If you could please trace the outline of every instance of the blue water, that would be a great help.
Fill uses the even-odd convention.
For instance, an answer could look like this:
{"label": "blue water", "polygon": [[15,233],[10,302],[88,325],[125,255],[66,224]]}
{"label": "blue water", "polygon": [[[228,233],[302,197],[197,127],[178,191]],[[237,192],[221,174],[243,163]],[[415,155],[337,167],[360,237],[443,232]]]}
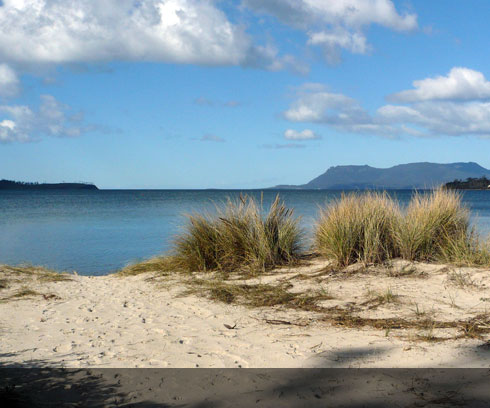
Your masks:
{"label": "blue water", "polygon": [[[128,264],[163,253],[169,249],[172,238],[185,222],[184,213],[212,211],[215,203],[221,203],[229,196],[238,196],[240,191],[180,190],[100,190],[102,191],[0,192],[0,263],[13,264],[27,263],[44,266],[58,270],[74,271],[86,275],[103,275],[114,271]],[[319,207],[340,196],[341,192],[327,191],[291,191],[279,191],[287,205],[294,208],[296,214],[302,216],[301,225],[309,232],[318,213]],[[490,234],[490,191],[465,191],[462,199],[472,211],[472,220],[482,235]],[[412,191],[389,192],[405,205],[410,198]],[[269,190],[262,193],[265,207],[273,200],[277,192]],[[246,191],[259,199],[262,191]]]}

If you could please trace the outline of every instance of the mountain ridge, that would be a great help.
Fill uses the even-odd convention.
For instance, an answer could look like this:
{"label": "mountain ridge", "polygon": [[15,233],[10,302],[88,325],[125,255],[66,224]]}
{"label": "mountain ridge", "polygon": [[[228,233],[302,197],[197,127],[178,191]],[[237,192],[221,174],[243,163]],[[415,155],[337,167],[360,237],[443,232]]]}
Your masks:
{"label": "mountain ridge", "polygon": [[458,162],[445,164],[426,162],[417,162],[397,165],[387,168],[378,168],[367,165],[348,165],[332,166],[323,173],[305,184],[299,185],[279,185],[271,188],[276,189],[314,189],[337,190],[378,189],[424,189],[433,188],[455,180],[463,180],[469,178],[490,177],[490,170],[485,168],[474,162]]}

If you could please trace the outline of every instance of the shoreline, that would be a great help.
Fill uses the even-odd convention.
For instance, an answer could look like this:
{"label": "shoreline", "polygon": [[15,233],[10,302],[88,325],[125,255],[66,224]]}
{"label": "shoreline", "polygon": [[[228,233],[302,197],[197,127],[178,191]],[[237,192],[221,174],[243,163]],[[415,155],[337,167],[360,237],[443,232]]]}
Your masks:
{"label": "shoreline", "polygon": [[[286,285],[288,293],[312,293],[319,290],[328,295],[313,308],[291,308],[287,304],[267,307],[249,307],[242,304],[225,303],[209,299],[209,293],[198,293],[188,275],[147,272],[132,276],[113,275],[92,277],[73,275],[57,278],[42,270],[23,273],[18,269],[0,265],[5,288],[0,289],[0,366],[7,367],[179,367],[258,368],[281,367],[475,367],[488,368],[490,364],[488,325],[488,310],[490,306],[490,276],[488,269],[455,267],[447,265],[424,264],[395,261],[392,266],[365,268],[354,265],[342,271],[330,271],[328,261],[316,258],[301,266],[277,270],[259,277],[247,279],[232,277],[225,282],[231,285]],[[358,326],[351,324],[355,320],[338,321],[333,318],[336,312],[354,317],[360,322]],[[396,319],[414,323],[413,327],[397,328]],[[484,331],[471,333],[469,326],[469,322]],[[381,326],[391,321],[392,329]],[[27,293],[15,298],[22,290]],[[437,327],[444,321],[446,328]]]}

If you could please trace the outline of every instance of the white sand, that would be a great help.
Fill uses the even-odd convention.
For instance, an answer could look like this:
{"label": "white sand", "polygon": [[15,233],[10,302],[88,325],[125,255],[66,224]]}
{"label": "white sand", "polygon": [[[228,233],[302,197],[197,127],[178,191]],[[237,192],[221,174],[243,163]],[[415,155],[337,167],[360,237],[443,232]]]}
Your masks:
{"label": "white sand", "polygon": [[[486,339],[463,338],[437,342],[422,341],[416,336],[454,337],[462,333],[460,329],[421,330],[413,329],[388,331],[370,328],[344,328],[320,321],[321,314],[284,308],[279,306],[255,309],[215,302],[198,295],[179,296],[185,288],[184,283],[166,277],[152,279],[152,274],[124,277],[111,276],[99,277],[72,276],[70,281],[45,282],[36,275],[26,277],[9,272],[8,267],[0,267],[0,277],[9,278],[9,288],[0,289],[0,299],[7,299],[25,286],[47,296],[33,296],[0,301],[0,365],[51,365],[67,367],[421,367],[490,367],[490,351]],[[290,291],[299,291],[324,289],[336,298],[322,302],[324,306],[349,309],[355,306],[357,315],[364,317],[403,317],[413,319],[429,316],[438,321],[457,321],[488,313],[490,306],[490,270],[452,268],[439,265],[417,265],[417,272],[405,277],[389,277],[391,273],[402,270],[403,264],[399,263],[389,270],[355,271],[333,274],[320,273],[327,263],[317,260],[308,266],[289,271],[283,271],[254,280],[264,283],[288,279],[294,285]],[[379,305],[368,301],[377,292],[383,295],[389,287],[398,302]],[[468,277],[474,284],[460,287],[450,278],[455,272]],[[287,321],[295,324],[269,324],[266,319]],[[425,270],[427,277],[417,276]]]}

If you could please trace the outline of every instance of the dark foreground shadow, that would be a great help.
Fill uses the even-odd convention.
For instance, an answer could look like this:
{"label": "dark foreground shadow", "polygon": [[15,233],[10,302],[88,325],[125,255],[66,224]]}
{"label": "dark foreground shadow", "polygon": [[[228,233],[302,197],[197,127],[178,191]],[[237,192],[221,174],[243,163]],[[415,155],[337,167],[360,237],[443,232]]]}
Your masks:
{"label": "dark foreground shadow", "polygon": [[260,369],[67,369],[45,368],[1,368],[0,373],[0,407],[192,407],[196,408],[215,407],[398,407],[488,407],[490,399],[490,369]]}

